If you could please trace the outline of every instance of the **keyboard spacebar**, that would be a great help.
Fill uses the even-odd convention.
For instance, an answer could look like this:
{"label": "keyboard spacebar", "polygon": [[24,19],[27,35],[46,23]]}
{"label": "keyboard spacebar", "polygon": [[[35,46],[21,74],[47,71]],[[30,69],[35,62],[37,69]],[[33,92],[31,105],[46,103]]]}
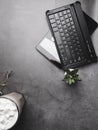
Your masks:
{"label": "keyboard spacebar", "polygon": [[55,37],[57,44],[58,45],[62,43],[62,42],[59,32],[54,32]]}

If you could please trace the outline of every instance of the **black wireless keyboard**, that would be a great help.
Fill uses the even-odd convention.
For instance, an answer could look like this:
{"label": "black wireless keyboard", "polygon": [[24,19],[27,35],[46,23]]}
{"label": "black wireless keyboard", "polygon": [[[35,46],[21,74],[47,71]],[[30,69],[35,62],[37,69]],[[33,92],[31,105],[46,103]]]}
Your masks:
{"label": "black wireless keyboard", "polygon": [[84,17],[81,7],[81,6],[80,2],[75,2],[75,3],[58,8],[52,10],[48,10],[46,13],[46,14],[50,28],[51,31],[55,41],[56,46],[61,62],[62,65],[64,70],[65,70],[68,68],[76,68],[89,63],[95,62],[97,61],[97,57],[95,53],[93,45],[91,41],[91,40],[86,23]]}

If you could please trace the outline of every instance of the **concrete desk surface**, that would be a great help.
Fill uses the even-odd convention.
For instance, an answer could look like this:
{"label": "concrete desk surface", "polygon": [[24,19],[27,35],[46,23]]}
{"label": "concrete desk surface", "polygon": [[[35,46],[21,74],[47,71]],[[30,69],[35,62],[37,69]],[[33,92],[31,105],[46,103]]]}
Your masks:
{"label": "concrete desk surface", "polygon": [[[16,91],[23,93],[26,99],[26,103],[22,114],[19,121],[17,122],[16,126],[10,130],[98,130],[98,63],[93,64],[83,67],[79,69],[79,73],[82,80],[77,85],[73,87],[69,87],[62,81],[64,72],[52,64],[36,51],[35,47],[46,33],[49,29],[46,21],[45,14],[46,10],[61,6],[70,3],[74,1],[74,0],[30,0],[0,0],[0,72],[8,70],[13,70],[14,74],[9,80],[8,85],[6,88],[5,93]],[[81,0],[82,7],[85,12],[94,19],[98,22],[98,0]],[[98,29],[92,34],[92,40],[94,45],[97,56],[98,56]]]}

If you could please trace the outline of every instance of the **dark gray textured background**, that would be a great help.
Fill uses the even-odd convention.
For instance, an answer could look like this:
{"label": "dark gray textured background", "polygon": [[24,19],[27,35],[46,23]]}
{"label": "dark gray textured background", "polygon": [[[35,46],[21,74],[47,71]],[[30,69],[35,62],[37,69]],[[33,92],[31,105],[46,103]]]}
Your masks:
{"label": "dark gray textured background", "polygon": [[[48,28],[45,16],[45,11],[53,8],[58,7],[72,2],[75,0],[0,0],[0,71],[2,72],[8,70],[14,70],[14,75],[10,79],[7,87],[4,93],[15,91],[22,92],[26,99],[26,103],[21,117],[16,126],[10,130],[98,130],[98,63],[87,66],[80,68],[79,73],[82,81],[77,84],[77,86],[71,87],[67,87],[65,83],[62,81],[64,72],[55,66],[38,53],[35,49],[35,47],[46,33],[48,30]],[[82,6],[85,11],[88,14],[98,22],[98,0],[81,0]],[[98,28],[94,33],[92,37],[93,43],[98,57]]]}

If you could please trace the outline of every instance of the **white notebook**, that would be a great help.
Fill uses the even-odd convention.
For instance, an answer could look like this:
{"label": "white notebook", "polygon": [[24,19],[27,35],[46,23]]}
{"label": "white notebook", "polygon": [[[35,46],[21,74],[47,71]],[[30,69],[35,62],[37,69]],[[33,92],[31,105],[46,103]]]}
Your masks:
{"label": "white notebook", "polygon": [[49,60],[52,61],[54,61],[60,63],[60,61],[57,51],[53,38],[50,36],[49,37],[50,33],[49,31],[45,36],[40,42],[37,46],[36,49]]}

